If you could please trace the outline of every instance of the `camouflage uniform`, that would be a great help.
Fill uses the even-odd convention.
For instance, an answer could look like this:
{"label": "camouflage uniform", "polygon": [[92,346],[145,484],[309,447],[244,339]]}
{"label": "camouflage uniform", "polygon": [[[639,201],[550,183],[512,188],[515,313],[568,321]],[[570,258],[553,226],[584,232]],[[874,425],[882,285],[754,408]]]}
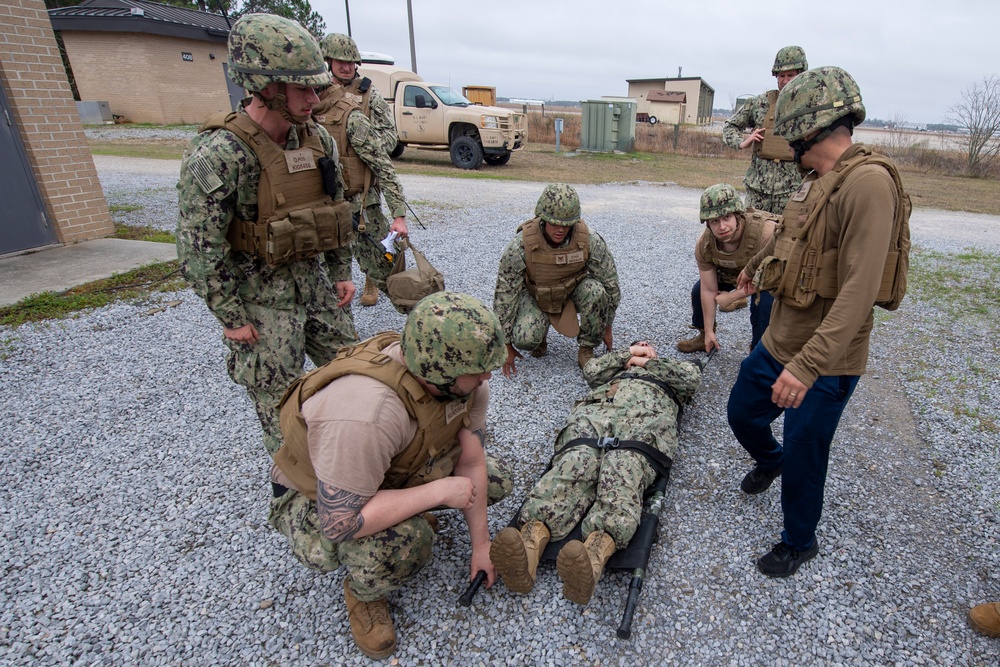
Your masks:
{"label": "camouflage uniform", "polygon": [[[756,152],[752,152],[750,162],[744,177],[746,192],[745,200],[748,207],[780,214],[792,193],[797,189],[802,179],[797,163],[790,161],[765,160],[759,157]],[[764,93],[750,99],[731,117],[726,122],[723,129],[723,140],[726,145],[738,149],[745,137],[744,132],[763,126],[768,107],[768,94]]]}
{"label": "camouflage uniform", "polygon": [[[529,493],[520,514],[521,521],[540,520],[550,529],[553,541],[563,539],[581,519],[583,536],[602,529],[612,536],[617,548],[624,548],[632,538],[640,518],[644,490],[654,481],[656,473],[646,458],[636,451],[623,449],[606,451],[579,444],[557,455],[548,470]],[[615,437],[621,440],[637,440],[650,444],[672,460],[678,451],[677,419],[680,408],[662,388],[646,380],[620,377],[631,355],[627,348],[595,358],[584,367],[584,376],[592,391],[574,406],[566,426],[556,438],[556,451],[575,438]],[[696,365],[662,357],[648,361],[645,366],[627,369],[627,373],[668,383],[682,403],[689,401],[700,385],[701,373]]]}
{"label": "camouflage uniform", "polygon": [[[526,287],[527,272],[522,232],[518,233],[505,250],[500,261],[494,299],[494,310],[502,325],[506,341],[521,349],[533,350],[541,344],[550,325],[549,315],[541,310]],[[574,303],[580,316],[580,333],[577,338],[580,346],[594,348],[601,344],[606,326],[611,326],[621,298],[619,283],[614,259],[605,241],[591,228],[589,239],[589,258],[586,268],[588,274],[571,293],[570,298]],[[568,244],[571,239],[571,234],[563,243]]]}
{"label": "camouflage uniform", "polygon": [[[227,369],[232,380],[245,387],[257,411],[263,429],[265,448],[272,457],[282,442],[276,409],[285,389],[302,371],[306,354],[319,366],[330,360],[341,345],[357,340],[350,311],[337,307],[337,295],[331,277],[337,281],[350,281],[350,249],[345,247],[329,253],[330,274],[324,271],[320,258],[292,261],[273,268],[248,253],[232,251],[225,235],[233,218],[256,221],[261,165],[254,152],[228,130],[216,129],[198,133],[184,154],[178,185],[179,213],[176,245],[185,277],[225,328],[236,328],[252,323],[261,337],[253,345],[228,340]],[[318,86],[330,83],[317,42],[295,22],[269,15],[249,14],[234,25],[229,38],[229,74],[237,84],[259,91],[273,82]],[[327,156],[337,160],[336,146],[326,130],[311,123],[290,127],[285,150],[296,150],[300,144],[300,132],[318,133]],[[276,107],[284,118],[289,111]]]}
{"label": "camouflage uniform", "polygon": [[[397,140],[396,130],[390,109],[377,89],[372,85],[369,91],[370,116],[355,110],[347,115],[346,133],[352,147],[372,173],[371,185],[364,203],[366,226],[364,234],[359,234],[354,243],[353,250],[361,270],[373,281],[380,291],[386,292],[386,280],[393,266],[385,256],[385,250],[380,242],[389,232],[392,219],[405,216],[406,208],[402,188],[389,155]],[[331,98],[340,86],[333,85],[321,94],[321,103],[314,110],[315,119],[329,129],[332,121],[324,116]],[[352,209],[357,222],[361,213],[363,192],[351,198]],[[361,80],[356,78],[347,88],[350,94],[357,94],[357,83]],[[383,195],[390,212],[388,219],[384,214],[380,203]]]}
{"label": "camouflage uniform", "polygon": [[[401,587],[432,559],[433,532],[423,515],[414,516],[392,527],[362,538],[334,544],[323,534],[315,501],[296,491],[290,490],[279,497],[272,499],[268,521],[274,528],[287,537],[294,555],[304,565],[317,571],[332,572],[342,565],[349,570],[353,590],[361,600],[376,600]],[[510,495],[513,489],[513,473],[508,463],[487,455],[488,501],[490,505]]]}

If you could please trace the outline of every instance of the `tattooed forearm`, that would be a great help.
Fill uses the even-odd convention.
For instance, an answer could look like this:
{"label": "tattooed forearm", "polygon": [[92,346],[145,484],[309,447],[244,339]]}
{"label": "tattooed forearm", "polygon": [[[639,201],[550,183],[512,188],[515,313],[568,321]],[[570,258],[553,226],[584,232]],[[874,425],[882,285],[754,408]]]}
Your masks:
{"label": "tattooed forearm", "polygon": [[317,507],[323,533],[333,542],[337,543],[352,539],[364,525],[364,519],[360,512],[370,498],[351,493],[324,483],[320,481],[317,486]]}
{"label": "tattooed forearm", "polygon": [[471,432],[476,436],[479,441],[480,445],[485,449],[485,435],[483,429],[477,429]]}

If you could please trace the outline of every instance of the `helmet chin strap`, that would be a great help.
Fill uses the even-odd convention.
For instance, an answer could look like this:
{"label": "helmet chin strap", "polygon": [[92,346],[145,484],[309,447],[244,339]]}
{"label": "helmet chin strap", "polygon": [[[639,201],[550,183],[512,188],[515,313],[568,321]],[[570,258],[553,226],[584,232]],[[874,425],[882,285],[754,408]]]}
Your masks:
{"label": "helmet chin strap", "polygon": [[298,128],[303,128],[308,120],[308,117],[300,119],[292,115],[288,106],[285,91],[286,83],[279,83],[278,91],[272,98],[268,99],[256,92],[256,94],[267,108],[276,112],[285,120]]}

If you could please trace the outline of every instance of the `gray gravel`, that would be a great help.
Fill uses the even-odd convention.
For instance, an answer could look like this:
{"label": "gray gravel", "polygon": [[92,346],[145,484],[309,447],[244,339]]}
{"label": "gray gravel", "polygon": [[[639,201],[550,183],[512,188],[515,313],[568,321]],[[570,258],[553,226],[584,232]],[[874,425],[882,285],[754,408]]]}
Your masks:
{"label": "gray gravel", "polygon": [[[588,608],[563,600],[555,567],[543,564],[534,593],[518,597],[500,586],[480,593],[471,609],[456,606],[467,576],[468,539],[460,514],[444,512],[434,560],[411,584],[389,598],[401,642],[392,665],[548,665],[997,665],[1000,641],[981,638],[966,627],[965,610],[978,602],[1000,599],[1000,516],[996,308],[968,319],[910,295],[898,312],[878,317],[870,368],[841,423],[831,462],[819,556],[786,581],[757,575],[752,561],[775,542],[781,527],[777,489],[748,499],[737,487],[750,462],[725,424],[725,403],[749,338],[746,310],[720,316],[722,351],[707,369],[703,388],[687,412],[664,515],[630,642],[615,638],[628,582],[626,573],[607,573]],[[268,460],[261,445],[259,425],[247,397],[225,375],[220,327],[194,293],[186,290],[137,303],[110,306],[65,321],[0,329],[0,384],[3,484],[0,603],[0,663],[12,665],[312,665],[372,663],[353,648],[342,600],[340,573],[322,575],[303,568],[266,524]],[[648,336],[666,355],[687,330],[698,192],[670,185],[635,183],[578,187],[587,221],[607,239],[618,261],[624,296],[615,327],[617,344]],[[412,226],[414,241],[446,275],[447,285],[490,302],[499,256],[518,223],[530,215],[541,184],[403,176],[404,189],[428,229]],[[490,419],[493,452],[516,461],[516,495],[490,510],[492,531],[502,527],[551,454],[551,443],[573,400],[585,393],[572,343],[556,335],[545,359],[524,359],[514,380],[494,377]],[[142,205],[129,221],[173,228],[177,162],[97,157],[96,163],[110,203]],[[1000,218],[918,210],[914,217],[915,261],[932,267],[966,246],[1000,253]],[[354,309],[362,337],[403,323],[384,298],[375,308]],[[996,271],[981,277],[985,293],[998,290]]]}

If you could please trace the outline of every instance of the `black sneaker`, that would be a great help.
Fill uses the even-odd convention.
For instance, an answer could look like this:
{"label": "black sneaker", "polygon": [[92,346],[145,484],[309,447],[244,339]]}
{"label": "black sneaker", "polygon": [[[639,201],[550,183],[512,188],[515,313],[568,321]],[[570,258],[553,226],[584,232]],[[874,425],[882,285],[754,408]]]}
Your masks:
{"label": "black sneaker", "polygon": [[814,539],[813,545],[805,551],[798,551],[782,541],[777,544],[757,561],[757,567],[760,572],[770,577],[787,577],[795,573],[802,564],[816,556],[819,550],[818,540]]}
{"label": "black sneaker", "polygon": [[762,469],[760,465],[756,465],[741,481],[741,489],[748,494],[758,494],[768,489],[776,478],[782,474],[782,466],[768,470]]}

